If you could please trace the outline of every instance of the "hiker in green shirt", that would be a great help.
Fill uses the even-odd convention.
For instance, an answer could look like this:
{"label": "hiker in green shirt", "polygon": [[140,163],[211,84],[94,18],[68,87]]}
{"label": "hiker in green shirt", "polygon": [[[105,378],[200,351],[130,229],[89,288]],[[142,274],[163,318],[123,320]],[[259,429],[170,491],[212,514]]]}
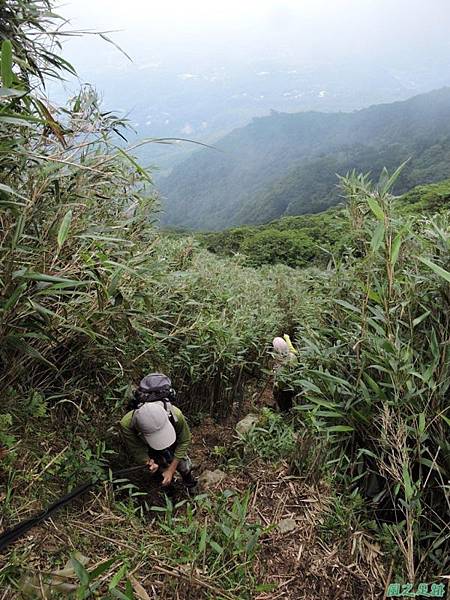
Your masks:
{"label": "hiker in green shirt", "polygon": [[132,456],[136,462],[145,463],[152,474],[157,474],[161,479],[162,484],[165,488],[171,484],[176,471],[180,472],[184,485],[188,488],[193,488],[197,483],[192,474],[192,465],[187,453],[191,438],[190,430],[185,418],[180,409],[172,405],[170,401],[174,393],[169,378],[163,374],[155,373],[147,376],[142,379],[135,393],[132,410],[125,414],[120,423],[120,427],[123,437]]}

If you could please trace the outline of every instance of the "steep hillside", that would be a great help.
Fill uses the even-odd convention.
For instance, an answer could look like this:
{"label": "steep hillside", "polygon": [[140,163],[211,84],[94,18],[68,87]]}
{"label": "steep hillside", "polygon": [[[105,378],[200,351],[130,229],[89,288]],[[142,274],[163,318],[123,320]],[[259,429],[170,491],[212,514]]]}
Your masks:
{"label": "steep hillside", "polygon": [[[316,265],[325,266],[332,256],[338,257],[351,251],[352,243],[350,227],[344,208],[340,206],[331,208],[319,214],[282,217],[263,225],[237,227],[223,231],[197,234],[198,239],[209,251],[224,256],[240,255],[240,261],[252,266],[281,263],[296,268]],[[397,214],[404,216],[417,214],[428,215],[439,213],[450,207],[450,179],[438,183],[418,186],[402,196],[395,201]]]}
{"label": "steep hillside", "polygon": [[217,143],[216,150],[202,149],[176,168],[171,175],[160,182],[161,193],[166,198],[163,224],[211,230],[247,223],[263,223],[280,216],[319,212],[339,202],[336,173],[345,174],[348,170],[370,171],[376,176],[384,166],[392,169],[404,160],[411,159],[397,184],[397,192],[402,192],[418,184],[441,180],[450,174],[450,88],[446,88],[405,101],[376,106],[352,113],[323,113],[313,112],[293,114],[273,113],[269,116],[256,119],[246,127],[235,130]]}

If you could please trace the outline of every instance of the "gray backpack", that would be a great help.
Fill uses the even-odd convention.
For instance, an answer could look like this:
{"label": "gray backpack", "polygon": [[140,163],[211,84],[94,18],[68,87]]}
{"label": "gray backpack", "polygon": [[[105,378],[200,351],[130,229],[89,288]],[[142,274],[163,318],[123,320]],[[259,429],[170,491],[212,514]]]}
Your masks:
{"label": "gray backpack", "polygon": [[167,410],[166,404],[170,404],[175,400],[176,394],[169,377],[161,373],[151,373],[143,378],[140,382],[138,388],[134,393],[130,406],[131,409],[136,409],[144,403],[147,402],[151,402],[162,401]]}

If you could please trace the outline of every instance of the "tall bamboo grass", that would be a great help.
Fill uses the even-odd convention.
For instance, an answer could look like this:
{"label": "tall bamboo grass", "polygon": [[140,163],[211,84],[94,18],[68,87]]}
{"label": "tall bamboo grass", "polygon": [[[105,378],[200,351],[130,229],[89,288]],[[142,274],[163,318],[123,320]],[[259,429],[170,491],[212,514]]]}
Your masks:
{"label": "tall bamboo grass", "polygon": [[341,181],[348,198],[348,213],[360,259],[342,263],[336,271],[314,286],[317,295],[316,310],[303,321],[298,338],[299,366],[285,376],[286,382],[300,392],[296,412],[303,426],[327,444],[329,468],[340,486],[362,495],[372,507],[366,518],[375,517],[387,548],[391,542],[396,549],[395,570],[410,582],[447,573],[449,564],[450,516],[449,480],[450,476],[450,427],[448,393],[450,382],[449,339],[450,227],[448,216],[399,218],[395,213],[390,190],[398,173],[390,177],[385,173],[378,185],[372,185],[367,177],[352,174]]}
{"label": "tall bamboo grass", "polygon": [[87,85],[64,107],[52,106],[46,101],[42,84],[47,77],[61,78],[65,72],[74,70],[59,54],[58,17],[49,13],[50,3],[38,0],[8,0],[0,13],[2,67],[0,169],[0,206],[0,383],[10,397],[29,396],[36,391],[53,404],[64,400],[66,408],[84,401],[102,405],[106,396],[119,402],[126,387],[146,372],[157,369],[168,371],[181,391],[181,398],[191,410],[224,415],[242,398],[244,382],[256,371],[271,336],[290,324],[293,316],[285,317],[285,305],[292,301],[292,289],[298,285],[298,278],[286,270],[269,277],[211,257],[197,248],[194,240],[162,240],[154,225],[158,204],[149,174],[139,165],[126,145],[127,123],[102,110],[96,91]]}

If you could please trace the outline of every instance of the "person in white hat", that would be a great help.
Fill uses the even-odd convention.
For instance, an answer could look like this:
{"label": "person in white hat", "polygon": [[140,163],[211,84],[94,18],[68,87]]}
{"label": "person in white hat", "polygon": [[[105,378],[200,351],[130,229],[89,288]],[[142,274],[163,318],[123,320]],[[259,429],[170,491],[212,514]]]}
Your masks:
{"label": "person in white hat", "polygon": [[280,376],[286,367],[293,366],[297,363],[297,351],[294,347],[289,336],[286,334],[282,337],[275,337],[272,341],[274,362],[273,370],[274,374],[273,397],[281,411],[284,412],[289,411],[293,406],[295,395],[294,390],[284,384],[280,380]]}
{"label": "person in white hat", "polygon": [[146,463],[151,473],[158,474],[164,487],[169,486],[172,482],[175,472],[179,472],[186,487],[193,488],[197,483],[192,474],[192,464],[187,454],[191,439],[191,432],[184,416],[180,409],[174,406],[164,398],[160,400],[146,400],[145,380],[151,376],[147,376],[141,383],[138,391],[140,401],[137,408],[126,413],[120,423],[120,429],[130,452],[136,462]]}

